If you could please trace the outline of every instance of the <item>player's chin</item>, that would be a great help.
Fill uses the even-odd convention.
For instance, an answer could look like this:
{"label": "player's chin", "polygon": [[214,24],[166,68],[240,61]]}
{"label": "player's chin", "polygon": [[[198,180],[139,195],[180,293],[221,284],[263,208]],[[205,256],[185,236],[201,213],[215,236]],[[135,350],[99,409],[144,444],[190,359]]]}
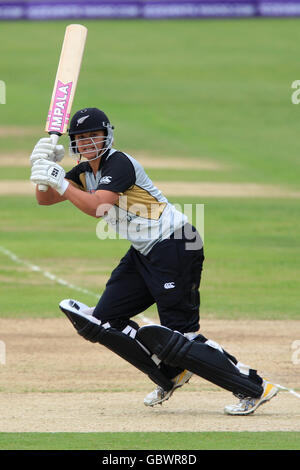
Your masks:
{"label": "player's chin", "polygon": [[88,160],[91,160],[97,157],[98,156],[98,152],[97,152],[94,150],[89,152],[85,152],[81,155]]}

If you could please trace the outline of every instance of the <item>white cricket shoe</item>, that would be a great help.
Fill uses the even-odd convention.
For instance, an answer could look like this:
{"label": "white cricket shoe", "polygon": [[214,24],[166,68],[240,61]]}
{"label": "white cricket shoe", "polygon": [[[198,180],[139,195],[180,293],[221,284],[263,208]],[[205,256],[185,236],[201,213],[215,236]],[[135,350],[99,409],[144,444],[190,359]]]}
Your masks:
{"label": "white cricket shoe", "polygon": [[153,407],[158,404],[162,404],[164,401],[168,400],[173,393],[176,389],[182,386],[189,381],[193,374],[185,369],[184,371],[179,374],[172,380],[174,384],[171,390],[167,391],[163,390],[163,388],[159,386],[153,391],[147,395],[144,399],[144,405]]}
{"label": "white cricket shoe", "polygon": [[241,398],[239,403],[235,405],[229,405],[224,408],[225,414],[232,415],[247,415],[251,414],[260,406],[270,400],[275,396],[276,396],[279,390],[275,385],[263,379],[263,392],[260,398]]}

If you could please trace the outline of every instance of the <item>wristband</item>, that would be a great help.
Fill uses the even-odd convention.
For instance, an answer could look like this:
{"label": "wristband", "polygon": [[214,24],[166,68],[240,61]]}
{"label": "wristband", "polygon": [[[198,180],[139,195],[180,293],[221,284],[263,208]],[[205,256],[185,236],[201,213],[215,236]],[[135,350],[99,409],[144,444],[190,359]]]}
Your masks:
{"label": "wristband", "polygon": [[63,195],[67,189],[69,185],[69,181],[68,181],[65,179],[64,179],[60,188],[57,188],[57,192],[58,191],[60,195]]}

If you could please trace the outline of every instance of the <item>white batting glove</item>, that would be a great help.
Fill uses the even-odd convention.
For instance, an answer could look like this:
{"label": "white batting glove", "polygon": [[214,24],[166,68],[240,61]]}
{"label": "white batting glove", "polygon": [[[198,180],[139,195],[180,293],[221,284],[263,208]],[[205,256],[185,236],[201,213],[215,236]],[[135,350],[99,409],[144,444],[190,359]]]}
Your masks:
{"label": "white batting glove", "polygon": [[65,151],[63,145],[53,145],[51,138],[42,138],[37,142],[30,157],[31,166],[38,160],[41,159],[45,159],[54,162],[59,162],[63,159]]}
{"label": "white batting glove", "polygon": [[41,159],[36,161],[32,167],[30,180],[34,183],[38,185],[43,185],[50,186],[54,189],[61,195],[63,195],[70,183],[65,179],[65,171],[59,164],[43,159]]}

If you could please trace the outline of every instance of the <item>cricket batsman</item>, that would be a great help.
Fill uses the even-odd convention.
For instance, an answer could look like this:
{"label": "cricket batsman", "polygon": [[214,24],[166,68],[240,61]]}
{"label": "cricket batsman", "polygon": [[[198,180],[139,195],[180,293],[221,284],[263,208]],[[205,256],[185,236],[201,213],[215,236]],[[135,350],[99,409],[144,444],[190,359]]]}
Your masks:
{"label": "cricket batsman", "polygon": [[[144,373],[156,384],[156,388],[144,398],[145,406],[153,406],[168,400],[176,389],[188,382],[193,373],[233,393],[240,400],[237,404],[225,406],[225,413],[232,415],[248,415],[277,394],[278,388],[258,375],[257,371],[241,363],[218,344],[199,333],[200,283],[204,257],[202,240],[196,228],[189,223],[186,216],[175,208],[152,182],[139,162],[129,155],[113,147],[113,128],[106,114],[97,108],[87,108],[77,111],[72,117],[68,131],[71,154],[80,161],[67,174],[59,163],[63,159],[64,149],[62,145],[54,145],[50,138],[43,138],[38,141],[31,155],[31,181],[36,184],[36,199],[40,205],[51,205],[67,200],[87,215],[97,218],[103,218],[120,236],[130,240],[131,246],[111,275],[96,307],[89,307],[78,301],[71,299],[61,301],[59,306],[72,323],[79,335],[92,342],[102,344]],[[140,327],[132,318],[148,309],[154,303],[157,307],[160,324]],[[39,191],[39,185],[48,186],[48,191]]]}

